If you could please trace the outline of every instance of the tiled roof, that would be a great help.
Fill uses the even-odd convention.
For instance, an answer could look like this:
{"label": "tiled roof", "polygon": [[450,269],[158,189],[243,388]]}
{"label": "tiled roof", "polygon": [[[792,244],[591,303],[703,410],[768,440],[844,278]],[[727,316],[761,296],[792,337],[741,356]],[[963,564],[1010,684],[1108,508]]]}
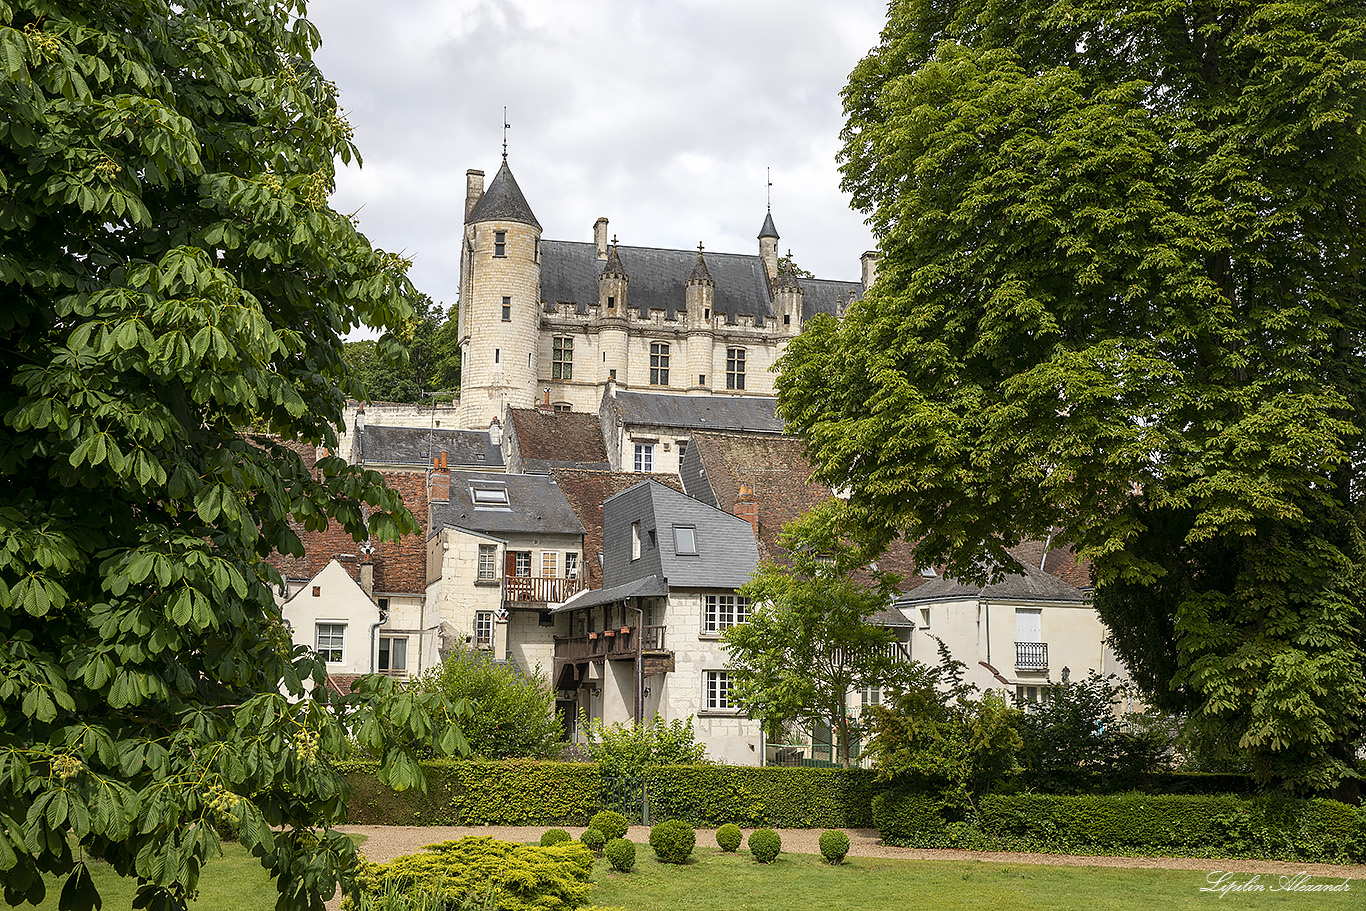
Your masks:
{"label": "tiled roof", "polygon": [[[432,530],[448,525],[493,535],[514,533],[582,534],[584,529],[567,500],[553,479],[545,476],[459,471],[450,471],[450,502],[432,502]],[[474,505],[470,489],[481,487],[506,487],[508,506]]]}
{"label": "tiled roof", "polygon": [[568,467],[593,465],[606,468],[608,456],[603,439],[600,420],[596,413],[572,412],[549,412],[536,409],[514,409],[509,409],[511,417],[509,432],[514,432],[522,459],[531,462],[549,462]]}
{"label": "tiled roof", "polygon": [[897,602],[902,605],[936,601],[979,599],[1084,603],[1090,599],[1083,591],[1035,567],[1025,564],[1022,573],[1008,575],[1000,581],[983,586],[943,577],[927,580]]}
{"label": "tiled roof", "polygon": [[476,203],[465,222],[471,224],[489,221],[509,221],[527,224],[540,230],[540,226],[509,168],[505,159],[497,174]]}
{"label": "tiled roof", "polygon": [[609,604],[634,597],[656,597],[668,594],[668,586],[666,580],[660,575],[653,575],[607,589],[584,590],[559,607],[552,609],[552,613]]}
{"label": "tiled roof", "polygon": [[420,428],[374,425],[365,425],[357,432],[353,446],[353,459],[358,463],[378,463],[392,465],[430,466],[433,457],[443,451],[448,453],[447,464],[455,466],[503,467],[503,459],[500,448],[492,443],[487,430],[463,430],[443,428]]}
{"label": "tiled roof", "polygon": [[602,505],[605,500],[647,479],[652,479],[681,491],[682,486],[677,476],[670,474],[652,474],[553,468],[550,473],[573,509],[584,529],[584,560],[588,568],[589,588],[600,588],[602,584],[602,562],[603,532]]}
{"label": "tiled roof", "polygon": [[692,396],[675,394],[623,392],[618,392],[611,403],[624,423],[703,430],[748,431],[759,433],[781,433],[785,425],[776,414],[776,400],[768,397],[742,396]]}

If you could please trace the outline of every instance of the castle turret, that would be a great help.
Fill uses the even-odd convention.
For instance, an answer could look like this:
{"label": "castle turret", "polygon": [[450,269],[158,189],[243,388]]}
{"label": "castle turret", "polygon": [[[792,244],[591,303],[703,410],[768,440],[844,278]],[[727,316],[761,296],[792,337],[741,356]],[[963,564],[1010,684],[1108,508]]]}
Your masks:
{"label": "castle turret", "polygon": [[690,394],[709,394],[715,383],[713,368],[714,346],[714,326],[713,315],[715,284],[708,271],[700,242],[698,253],[694,266],[685,286],[686,331],[686,362],[687,366],[686,387]]}
{"label": "castle turret", "polygon": [[793,337],[802,331],[803,307],[803,291],[794,271],[790,250],[787,263],[774,286],[774,312],[782,334]]}
{"label": "castle turret", "polygon": [[771,285],[778,277],[778,246],[779,236],[769,210],[766,215],[758,237],[759,241],[760,255],[763,262]]}
{"label": "castle turret", "polygon": [[461,294],[459,312],[462,378],[458,421],[463,428],[484,428],[508,406],[525,408],[534,405],[537,389],[538,334],[540,318],[540,227],[505,160],[487,189],[482,192],[482,173],[471,171],[467,177],[467,210],[461,264]]}
{"label": "castle turret", "polygon": [[603,355],[600,380],[605,381],[614,377],[619,385],[629,382],[629,350],[626,325],[628,310],[629,278],[620,257],[615,238],[613,242],[599,277],[599,341]]}

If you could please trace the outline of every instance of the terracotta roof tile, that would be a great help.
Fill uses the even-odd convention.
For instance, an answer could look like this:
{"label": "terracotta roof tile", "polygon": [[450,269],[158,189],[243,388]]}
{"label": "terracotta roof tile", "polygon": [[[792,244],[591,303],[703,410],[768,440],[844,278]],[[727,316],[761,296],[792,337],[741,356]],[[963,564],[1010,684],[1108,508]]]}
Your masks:
{"label": "terracotta roof tile", "polygon": [[540,461],[606,464],[608,459],[599,418],[596,413],[572,412],[549,412],[536,409],[514,409],[509,409],[511,417],[511,431],[515,433],[521,457],[525,462]]}
{"label": "terracotta roof tile", "polygon": [[550,474],[584,526],[584,561],[587,565],[589,587],[595,589],[602,586],[603,523],[602,505],[605,500],[643,481],[653,480],[682,492],[682,486],[676,474],[633,473],[578,469],[552,468]]}

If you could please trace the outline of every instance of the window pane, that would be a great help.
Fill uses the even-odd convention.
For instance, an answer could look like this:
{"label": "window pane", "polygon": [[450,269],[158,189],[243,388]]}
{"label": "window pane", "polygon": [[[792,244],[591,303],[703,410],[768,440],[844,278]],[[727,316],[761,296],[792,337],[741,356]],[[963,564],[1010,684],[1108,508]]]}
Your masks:
{"label": "window pane", "polygon": [[697,554],[694,528],[685,526],[675,526],[675,553],[688,555]]}

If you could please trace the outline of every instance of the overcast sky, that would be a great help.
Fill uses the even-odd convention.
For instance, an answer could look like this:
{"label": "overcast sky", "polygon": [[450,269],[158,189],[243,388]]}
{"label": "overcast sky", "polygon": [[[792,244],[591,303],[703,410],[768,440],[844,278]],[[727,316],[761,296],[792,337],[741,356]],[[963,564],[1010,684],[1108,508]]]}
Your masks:
{"label": "overcast sky", "polygon": [[783,253],[790,248],[798,264],[824,278],[858,280],[860,254],[874,245],[870,233],[841,190],[835,159],[843,120],[839,94],[852,67],[878,41],[886,0],[521,0],[312,0],[308,15],[324,36],[316,61],[337,85],[365,164],[339,169],[334,209],[358,213],[362,229],[375,245],[413,258],[412,278],[419,289],[450,306],[457,300],[459,243],[466,169],[481,169],[490,181],[500,165],[503,105],[508,107],[509,163],[548,239],[591,241],[594,220],[604,215],[621,244],[754,252],[765,211],[765,167],[772,167],[772,209]]}

